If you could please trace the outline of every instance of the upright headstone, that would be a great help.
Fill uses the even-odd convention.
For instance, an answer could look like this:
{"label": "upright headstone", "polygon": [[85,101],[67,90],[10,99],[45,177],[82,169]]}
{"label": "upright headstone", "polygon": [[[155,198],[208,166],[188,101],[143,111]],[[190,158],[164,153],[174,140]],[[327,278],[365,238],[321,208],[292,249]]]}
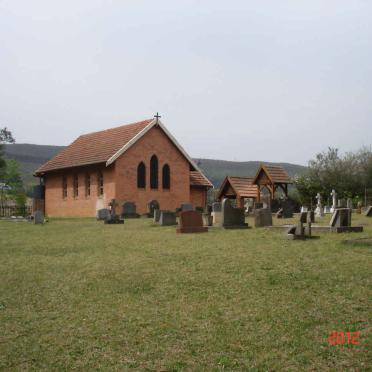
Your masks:
{"label": "upright headstone", "polygon": [[153,218],[154,216],[154,210],[156,209],[160,209],[160,206],[158,201],[156,200],[151,200],[147,205],[147,211],[148,217]]}
{"label": "upright headstone", "polygon": [[221,223],[222,216],[221,207],[221,203],[219,202],[214,202],[212,205],[212,212],[211,214],[213,222],[213,225],[220,225]]}
{"label": "upright headstone", "polygon": [[302,206],[301,209],[300,213],[301,211],[301,213],[306,212],[308,211],[308,207],[304,206]]}
{"label": "upright headstone", "polygon": [[305,223],[307,222],[307,218],[308,214],[307,212],[301,212],[300,215],[300,221],[301,223]]}
{"label": "upright headstone", "polygon": [[346,208],[346,203],[344,199],[338,199],[337,206],[337,208]]}
{"label": "upright headstone", "polygon": [[138,218],[140,217],[138,213],[137,215],[136,209],[136,205],[135,203],[130,201],[127,201],[123,203],[122,207],[122,211],[121,216],[124,218]]}
{"label": "upright headstone", "polygon": [[245,217],[244,208],[234,208],[231,204],[230,200],[226,198],[226,199],[223,200],[222,205],[222,215],[221,226],[224,228],[246,228],[249,226],[248,225],[245,221]]}
{"label": "upright headstone", "polygon": [[268,208],[262,208],[260,209],[256,209],[254,212],[254,218],[255,226],[256,228],[268,226],[272,226],[272,214],[270,209]]}
{"label": "upright headstone", "polygon": [[177,229],[177,233],[199,233],[208,232],[208,227],[203,226],[202,215],[200,212],[192,210],[188,211],[184,211],[180,213],[179,227]]}
{"label": "upright headstone", "polygon": [[110,213],[109,209],[105,208],[103,208],[98,210],[97,211],[97,217],[96,215],[97,220],[103,220],[107,219],[110,214]]}
{"label": "upright headstone", "polygon": [[33,220],[34,224],[43,224],[44,222],[44,215],[42,211],[38,210],[37,209],[34,213],[34,218]]}
{"label": "upright headstone", "polygon": [[324,210],[323,210],[321,194],[319,193],[318,192],[316,197],[317,201],[317,206],[315,212],[318,218],[319,217],[323,217],[324,215]]}
{"label": "upright headstone", "polygon": [[348,198],[346,202],[346,207],[350,209],[353,209],[353,202],[351,198]]}
{"label": "upright headstone", "polygon": [[109,213],[106,217],[104,221],[105,224],[124,224],[124,220],[119,217],[116,213],[117,203],[115,199],[112,199],[110,203],[109,202],[110,209]]}
{"label": "upright headstone", "polygon": [[333,189],[331,194],[332,198],[332,206],[330,212],[333,213],[337,207],[337,194],[335,190]]}
{"label": "upright headstone", "polygon": [[337,208],[334,213],[331,219],[330,224],[331,227],[338,227],[336,228],[343,227],[350,227],[351,225],[351,216],[352,212],[351,209],[347,208]]}
{"label": "upright headstone", "polygon": [[177,224],[176,219],[176,214],[175,212],[167,211],[161,211],[159,220],[159,224],[162,226],[172,226]]}
{"label": "upright headstone", "polygon": [[213,218],[211,214],[207,213],[203,213],[202,215],[203,221],[203,225],[206,226],[213,226]]}
{"label": "upright headstone", "polygon": [[366,211],[365,214],[366,217],[372,217],[372,206],[368,206]]}
{"label": "upright headstone", "polygon": [[311,210],[307,212],[307,217],[306,222],[314,223],[315,221],[315,215],[314,211]]}
{"label": "upright headstone", "polygon": [[281,202],[282,210],[282,217],[285,218],[292,218],[293,216],[293,205],[291,201],[287,199]]}
{"label": "upright headstone", "polygon": [[331,213],[331,207],[327,206],[325,206],[324,209],[324,213],[327,214]]}
{"label": "upright headstone", "polygon": [[159,223],[161,214],[162,211],[159,209],[155,209],[154,211],[154,215],[153,219],[154,218],[153,222],[155,223]]}

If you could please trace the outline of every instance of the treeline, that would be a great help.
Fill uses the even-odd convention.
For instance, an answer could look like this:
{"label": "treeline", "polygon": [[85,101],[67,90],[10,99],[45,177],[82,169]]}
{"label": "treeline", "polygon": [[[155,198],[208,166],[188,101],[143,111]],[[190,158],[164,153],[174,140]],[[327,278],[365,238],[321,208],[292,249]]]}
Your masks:
{"label": "treeline", "polygon": [[4,143],[15,143],[12,133],[6,128],[2,128],[0,131],[0,204],[4,204],[10,201],[15,202],[17,205],[22,206],[26,203],[26,194],[23,185],[22,179],[19,170],[18,164],[15,160],[11,159],[6,159],[4,155]]}
{"label": "treeline", "polygon": [[317,154],[315,158],[309,162],[307,171],[302,175],[295,179],[295,184],[297,191],[297,196],[302,204],[309,204],[314,201],[315,195],[319,192],[326,203],[330,199],[330,194],[333,189],[337,192],[339,198],[351,198],[356,202],[363,202],[366,195],[372,196],[372,153],[371,148],[363,148],[356,152],[340,155],[338,149],[330,147],[327,151]]}

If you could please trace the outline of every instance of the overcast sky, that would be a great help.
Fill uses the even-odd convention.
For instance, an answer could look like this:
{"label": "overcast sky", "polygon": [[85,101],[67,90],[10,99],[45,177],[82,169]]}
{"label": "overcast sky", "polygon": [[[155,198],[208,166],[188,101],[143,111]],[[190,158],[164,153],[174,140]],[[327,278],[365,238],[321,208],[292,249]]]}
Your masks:
{"label": "overcast sky", "polygon": [[372,1],[366,0],[224,0],[131,0],[62,0],[0,0],[0,127],[7,126],[14,134],[18,143],[31,143],[55,145],[68,145],[80,134],[112,127],[152,117],[157,110],[162,116],[162,121],[192,156],[241,161],[251,160],[282,161],[304,164],[318,152],[333,146],[347,152],[372,143]]}

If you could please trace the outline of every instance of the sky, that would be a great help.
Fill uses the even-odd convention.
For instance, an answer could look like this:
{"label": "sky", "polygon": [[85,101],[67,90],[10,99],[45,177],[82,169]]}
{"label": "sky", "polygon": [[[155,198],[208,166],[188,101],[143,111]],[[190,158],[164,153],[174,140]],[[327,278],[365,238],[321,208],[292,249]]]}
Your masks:
{"label": "sky", "polygon": [[353,151],[372,144],[372,0],[176,0],[85,0],[0,0],[0,127],[9,127],[17,142],[51,145],[67,145],[81,134],[151,118],[158,110],[164,124],[192,157],[242,161],[255,160],[304,164],[316,154],[330,147],[337,147],[342,152]]}

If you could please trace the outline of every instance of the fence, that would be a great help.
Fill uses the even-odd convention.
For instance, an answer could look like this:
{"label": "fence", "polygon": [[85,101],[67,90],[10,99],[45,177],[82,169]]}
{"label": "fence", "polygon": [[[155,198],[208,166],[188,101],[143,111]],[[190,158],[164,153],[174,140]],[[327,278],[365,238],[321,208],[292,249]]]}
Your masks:
{"label": "fence", "polygon": [[1,206],[0,204],[0,217],[4,217],[19,216],[27,217],[31,215],[32,213],[32,207],[30,206]]}

